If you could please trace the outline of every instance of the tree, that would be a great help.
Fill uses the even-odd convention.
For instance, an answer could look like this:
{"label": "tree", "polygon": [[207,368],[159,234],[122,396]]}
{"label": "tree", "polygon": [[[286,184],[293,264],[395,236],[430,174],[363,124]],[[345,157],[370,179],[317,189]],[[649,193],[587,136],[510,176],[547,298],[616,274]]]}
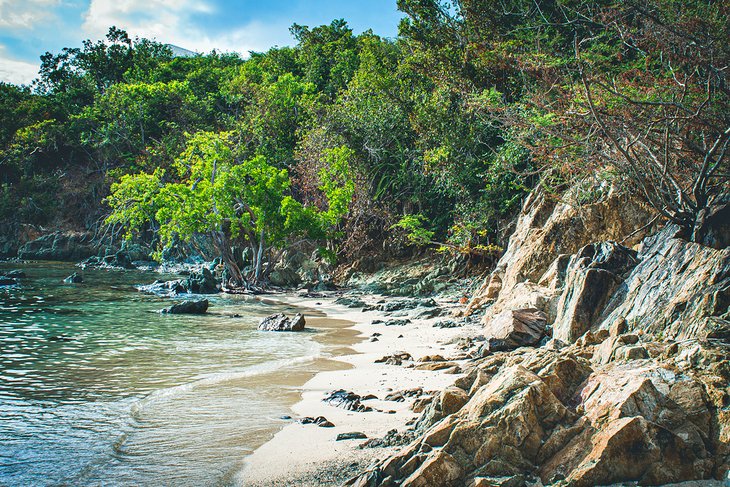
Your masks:
{"label": "tree", "polygon": [[[188,240],[198,233],[210,236],[230,275],[232,285],[260,285],[265,281],[268,271],[263,266],[271,250],[282,248],[288,238],[295,236],[322,237],[329,226],[337,223],[346,210],[351,189],[346,180],[340,184],[335,182],[338,175],[346,179],[347,175],[342,167],[336,169],[322,186],[330,199],[330,209],[323,213],[302,205],[287,194],[290,186],[288,171],[269,165],[262,155],[243,161],[236,161],[234,133],[199,132],[189,137],[185,151],[176,160],[173,174],[167,176],[163,170],[124,176],[112,186],[112,193],[107,200],[112,212],[106,221],[112,225],[119,224],[134,233],[150,223],[157,229],[161,248],[179,238]],[[239,266],[239,261],[234,254],[234,248],[247,245],[251,249],[252,265],[247,272]]]}

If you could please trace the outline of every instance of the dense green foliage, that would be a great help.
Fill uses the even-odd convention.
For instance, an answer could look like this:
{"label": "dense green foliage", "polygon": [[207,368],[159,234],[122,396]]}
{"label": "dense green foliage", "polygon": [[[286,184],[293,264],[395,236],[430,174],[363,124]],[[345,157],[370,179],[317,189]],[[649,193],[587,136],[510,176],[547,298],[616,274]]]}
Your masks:
{"label": "dense green foliage", "polygon": [[39,80],[30,88],[0,84],[0,212],[6,221],[91,229],[105,220],[137,231],[154,231],[162,244],[199,233],[216,235],[222,255],[237,246],[280,248],[301,236],[316,240],[344,258],[403,245],[431,245],[475,255],[492,254],[503,244],[507,226],[525,192],[540,181],[555,190],[577,180],[600,179],[636,192],[663,215],[691,230],[707,206],[727,196],[727,150],[730,139],[728,9],[726,2],[653,0],[621,2],[573,0],[552,1],[398,0],[398,6],[405,14],[398,39],[388,41],[367,31],[356,36],[343,20],[313,28],[294,24],[291,31],[298,45],[252,54],[249,59],[217,54],[175,58],[165,46],[111,28],[107,39],[43,56]]}

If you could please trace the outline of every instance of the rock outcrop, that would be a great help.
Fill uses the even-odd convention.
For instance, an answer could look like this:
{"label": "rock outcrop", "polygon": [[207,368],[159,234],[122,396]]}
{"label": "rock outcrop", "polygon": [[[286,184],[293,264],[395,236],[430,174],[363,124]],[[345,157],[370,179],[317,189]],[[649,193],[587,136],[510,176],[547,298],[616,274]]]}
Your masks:
{"label": "rock outcrop", "polygon": [[601,201],[580,209],[533,194],[525,205],[508,248],[497,267],[468,305],[466,315],[483,308],[483,341],[465,339],[462,349],[473,358],[453,386],[417,405],[423,411],[412,432],[416,440],[347,483],[359,486],[491,486],[560,485],[577,487],[632,482],[647,486],[694,480],[725,479],[730,466],[730,251],[725,243],[727,230],[718,210],[706,216],[700,243],[690,242],[671,224],[657,232],[645,207],[611,192]]}
{"label": "rock outcrop", "polygon": [[696,353],[709,365],[699,368],[690,364],[682,354],[658,342],[644,344],[659,359],[615,359],[605,365],[591,358],[600,344],[588,338],[557,352],[546,347],[497,353],[476,362],[469,373],[440,395],[450,397],[450,401],[436,400],[427,407],[417,426],[418,438],[401,451],[351,481],[347,485],[402,486],[523,485],[527,482],[576,486],[589,486],[634,481],[644,485],[657,485],[688,480],[724,478],[730,459],[730,427],[723,403],[729,400],[730,352],[727,348],[696,342]]}
{"label": "rock outcrop", "polygon": [[539,191],[534,192],[527,198],[505,251],[495,268],[468,304],[465,311],[470,314],[488,304],[492,305],[488,313],[492,315],[508,309],[535,307],[549,313],[548,305],[555,292],[543,278],[564,274],[569,256],[588,244],[603,241],[619,241],[630,247],[639,243],[643,237],[649,234],[652,228],[645,225],[653,219],[649,209],[630,197],[608,190],[606,195],[593,204],[579,205],[572,202],[576,198],[569,193],[560,201]]}
{"label": "rock outcrop", "polygon": [[220,290],[218,284],[218,282],[212,272],[207,267],[203,267],[198,271],[192,272],[188,277],[185,284],[185,288],[191,293],[200,294],[217,294]]}
{"label": "rock outcrop", "polygon": [[97,250],[86,235],[81,234],[56,232],[57,233],[48,234],[22,245],[18,251],[18,258],[25,260],[79,261],[96,254]]}

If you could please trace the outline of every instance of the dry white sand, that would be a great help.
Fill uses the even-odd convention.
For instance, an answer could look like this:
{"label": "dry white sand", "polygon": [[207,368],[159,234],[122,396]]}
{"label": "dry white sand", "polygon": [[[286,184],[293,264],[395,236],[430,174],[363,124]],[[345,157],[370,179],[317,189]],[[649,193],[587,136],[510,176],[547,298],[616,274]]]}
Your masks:
{"label": "dry white sand", "polygon": [[[302,400],[292,408],[295,418],[324,416],[336,426],[332,428],[323,428],[313,424],[304,425],[293,422],[245,459],[245,466],[237,476],[236,484],[247,486],[310,486],[339,485],[343,480],[367,466],[376,458],[383,458],[399,447],[358,448],[365,440],[334,440],[339,433],[362,432],[369,438],[381,438],[392,428],[404,433],[408,421],[419,416],[410,410],[413,399],[400,402],[382,400],[391,392],[420,387],[425,391],[438,391],[450,385],[459,376],[438,371],[426,371],[400,366],[375,363],[381,357],[402,351],[410,353],[415,360],[427,355],[439,354],[448,359],[459,355],[454,345],[446,344],[460,336],[473,335],[475,330],[470,327],[444,329],[432,327],[434,322],[447,317],[425,320],[415,320],[404,326],[386,326],[382,324],[370,324],[373,319],[390,319],[377,312],[363,312],[332,304],[332,299],[315,299],[286,296],[278,300],[323,311],[330,318],[352,321],[361,341],[352,347],[356,353],[335,358],[351,365],[349,369],[318,373],[302,387]],[[322,401],[326,393],[337,389],[344,389],[360,395],[374,394],[378,399],[365,400],[364,404],[384,412],[354,412],[332,406]],[[375,342],[370,341],[371,335],[376,332],[381,334]],[[369,297],[364,300],[373,302],[382,297]]]}

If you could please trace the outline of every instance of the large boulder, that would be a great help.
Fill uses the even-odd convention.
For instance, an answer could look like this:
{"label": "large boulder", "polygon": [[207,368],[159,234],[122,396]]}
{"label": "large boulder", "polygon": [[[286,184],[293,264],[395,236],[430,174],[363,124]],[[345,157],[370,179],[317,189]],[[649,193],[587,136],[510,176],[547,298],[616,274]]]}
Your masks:
{"label": "large boulder", "polygon": [[259,330],[268,331],[302,331],[305,326],[305,319],[302,315],[298,313],[292,318],[287,317],[284,313],[279,313],[267,317],[262,320],[258,327]]}
{"label": "large boulder", "polygon": [[557,311],[553,329],[553,337],[568,343],[573,342],[593,326],[601,315],[608,301],[625,277],[637,264],[636,252],[615,242],[601,242],[585,246],[570,259],[565,271],[565,283],[557,305]]}
{"label": "large boulder", "polygon": [[511,350],[523,346],[534,346],[541,340],[545,333],[546,323],[546,313],[534,308],[509,310],[499,314],[489,321],[484,329],[484,333],[487,338],[490,351],[496,351]]}
{"label": "large boulder", "polygon": [[209,302],[206,298],[205,300],[191,301],[185,301],[173,305],[162,310],[161,313],[166,314],[202,314],[206,313],[209,306]]}

